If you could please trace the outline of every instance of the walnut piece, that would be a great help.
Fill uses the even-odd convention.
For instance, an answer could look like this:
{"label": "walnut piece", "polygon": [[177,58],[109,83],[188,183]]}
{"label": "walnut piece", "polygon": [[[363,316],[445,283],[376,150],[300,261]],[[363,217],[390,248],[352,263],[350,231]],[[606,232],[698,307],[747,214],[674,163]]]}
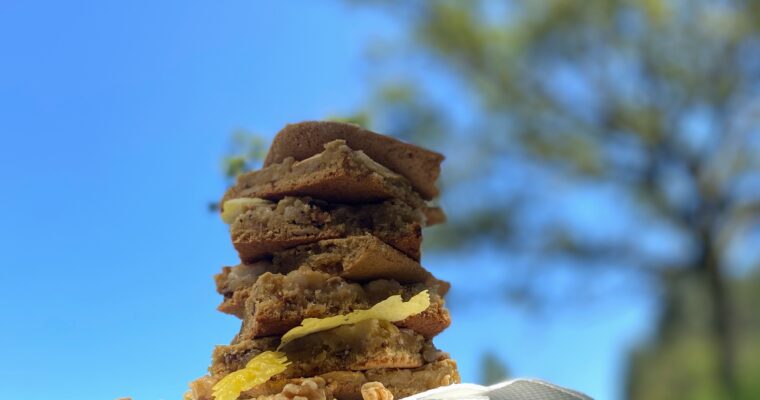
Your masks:
{"label": "walnut piece", "polygon": [[299,384],[291,383],[284,386],[281,393],[274,396],[273,400],[333,400],[327,398],[325,391],[325,379],[318,377],[305,379]]}
{"label": "walnut piece", "polygon": [[382,383],[378,382],[369,382],[362,385],[361,390],[363,400],[393,400],[394,396]]}

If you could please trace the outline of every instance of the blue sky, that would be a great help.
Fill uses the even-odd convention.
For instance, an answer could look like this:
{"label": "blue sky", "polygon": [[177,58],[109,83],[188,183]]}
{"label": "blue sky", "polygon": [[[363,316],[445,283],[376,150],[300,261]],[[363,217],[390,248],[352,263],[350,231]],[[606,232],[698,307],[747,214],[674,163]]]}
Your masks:
{"label": "blue sky", "polygon": [[[286,2],[89,1],[53,2],[5,0],[0,3],[0,177],[3,183],[0,219],[0,341],[0,399],[109,399],[130,395],[136,400],[179,399],[189,381],[205,372],[213,345],[228,342],[239,328],[237,320],[214,310],[219,300],[210,277],[222,266],[237,263],[225,226],[205,209],[208,201],[220,197],[224,187],[219,164],[233,130],[245,128],[271,136],[286,123],[349,112],[366,100],[368,73],[363,56],[365,44],[393,25],[380,15],[348,7],[342,2]],[[504,357],[514,375],[539,377],[586,392],[600,399],[619,398],[625,350],[641,336],[649,314],[644,307],[599,308],[592,312],[530,319],[518,308],[492,303],[452,305],[454,323],[435,343],[458,360],[464,381],[478,381],[478,357],[489,348]],[[467,271],[442,257],[429,256],[425,265],[454,284],[453,296],[478,288]],[[485,253],[476,259],[485,265],[494,261]]]}

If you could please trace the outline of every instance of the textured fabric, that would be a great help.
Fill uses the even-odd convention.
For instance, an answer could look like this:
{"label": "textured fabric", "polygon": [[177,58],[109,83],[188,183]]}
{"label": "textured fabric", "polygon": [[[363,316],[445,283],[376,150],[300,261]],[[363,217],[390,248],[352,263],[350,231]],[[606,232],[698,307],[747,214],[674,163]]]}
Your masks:
{"label": "textured fabric", "polygon": [[567,389],[544,381],[532,379],[515,379],[487,387],[470,384],[458,384],[435,389],[405,398],[404,400],[518,400],[592,400],[592,398],[579,392]]}

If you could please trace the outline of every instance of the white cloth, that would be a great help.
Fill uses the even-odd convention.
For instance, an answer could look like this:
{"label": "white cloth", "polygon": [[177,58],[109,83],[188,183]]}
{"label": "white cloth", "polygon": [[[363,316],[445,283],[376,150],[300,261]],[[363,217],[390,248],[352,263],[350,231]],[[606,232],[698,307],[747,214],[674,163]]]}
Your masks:
{"label": "white cloth", "polygon": [[489,387],[472,384],[458,384],[437,388],[408,397],[402,400],[593,400],[592,398],[584,394],[543,381],[535,379],[515,379],[495,384]]}

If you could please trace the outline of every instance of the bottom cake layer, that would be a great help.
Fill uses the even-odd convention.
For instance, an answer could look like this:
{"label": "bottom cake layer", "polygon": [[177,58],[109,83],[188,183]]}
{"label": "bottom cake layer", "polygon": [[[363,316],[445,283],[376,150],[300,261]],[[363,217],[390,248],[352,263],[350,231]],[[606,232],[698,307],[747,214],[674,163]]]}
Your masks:
{"label": "bottom cake layer", "polygon": [[[459,383],[460,379],[455,360],[447,359],[412,369],[374,369],[363,371],[334,371],[317,376],[325,381],[325,386],[322,393],[328,393],[338,400],[362,400],[361,388],[364,384],[370,382],[380,382],[393,394],[395,399],[399,399],[441,386]],[[299,384],[305,380],[303,378],[271,380],[240,395],[240,399],[264,399],[283,392],[283,388],[289,384]],[[184,400],[213,400],[212,387],[221,378],[205,376],[191,383],[190,389],[184,396]]]}

